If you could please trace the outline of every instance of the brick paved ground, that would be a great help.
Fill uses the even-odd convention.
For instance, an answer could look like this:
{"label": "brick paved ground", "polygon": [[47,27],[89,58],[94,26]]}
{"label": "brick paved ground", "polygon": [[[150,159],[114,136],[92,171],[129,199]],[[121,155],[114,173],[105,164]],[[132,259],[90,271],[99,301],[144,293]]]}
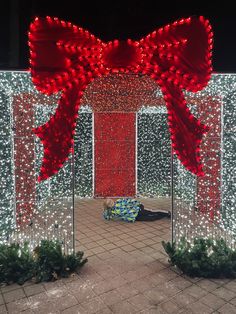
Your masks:
{"label": "brick paved ground", "polygon": [[[191,279],[180,274],[169,265],[160,242],[170,238],[170,220],[166,219],[153,222],[136,222],[132,224],[123,222],[103,221],[101,214],[101,206],[102,200],[76,200],[76,248],[84,251],[89,260],[78,275],[51,283],[34,284],[28,281],[23,287],[15,284],[1,288],[0,299],[0,313],[62,313],[66,314],[81,313],[98,313],[102,314],[115,313],[125,314],[134,313],[143,313],[147,314],[156,313],[189,313],[222,313],[227,314],[236,313],[236,280],[219,280]],[[155,203],[155,199],[145,204],[149,209]],[[163,208],[168,205],[163,203]]]}

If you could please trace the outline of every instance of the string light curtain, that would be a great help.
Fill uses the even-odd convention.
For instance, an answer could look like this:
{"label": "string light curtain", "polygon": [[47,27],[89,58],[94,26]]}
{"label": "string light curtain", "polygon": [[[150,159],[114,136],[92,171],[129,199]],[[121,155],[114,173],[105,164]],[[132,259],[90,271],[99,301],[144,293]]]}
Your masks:
{"label": "string light curtain", "polygon": [[[35,244],[43,237],[66,239],[67,243],[71,245],[71,233],[72,211],[70,179],[72,175],[70,159],[58,173],[50,179],[39,182],[36,179],[40,170],[43,153],[43,148],[39,140],[35,136],[34,157],[34,173],[30,173],[27,163],[31,164],[32,160],[26,162],[24,178],[25,183],[21,188],[21,200],[31,202],[31,211],[23,210],[15,200],[17,199],[15,185],[20,182],[22,174],[15,169],[18,165],[15,161],[18,145],[14,145],[15,129],[14,121],[21,121],[22,111],[28,123],[19,123],[18,128],[24,128],[31,127],[33,117],[35,127],[45,124],[55,112],[60,95],[52,96],[45,96],[35,90],[32,84],[30,75],[26,72],[0,72],[0,111],[1,177],[0,229],[1,241],[31,239]],[[235,215],[236,199],[235,173],[236,163],[235,153],[236,147],[236,140],[234,127],[236,123],[235,97],[236,93],[236,75],[232,75],[214,74],[207,88],[198,93],[186,93],[185,97],[195,115],[201,117],[211,131],[206,134],[201,148],[206,176],[198,179],[188,171],[176,159],[174,180],[175,208],[176,217],[175,224],[175,235],[177,240],[183,234],[190,239],[197,235],[212,236],[216,237],[225,232],[231,235],[232,242],[236,231],[236,219]],[[170,196],[170,140],[167,123],[167,113],[161,92],[154,84],[152,89],[148,89],[149,83],[142,77],[140,91],[135,83],[136,90],[144,105],[138,112],[137,155],[137,179],[138,195],[145,196]],[[88,106],[88,99],[97,95],[93,90],[88,89],[83,98],[83,106],[80,110],[75,139],[75,179],[76,185],[75,192],[77,196],[82,197],[86,196],[93,197],[92,179],[93,175],[92,124],[92,108]],[[20,217],[22,229],[15,237],[13,233],[16,227],[16,208]],[[29,155],[32,153],[28,138],[24,136],[21,140]],[[34,114],[27,116],[27,100],[31,102]],[[19,109],[17,113],[20,117],[14,117],[13,104],[17,101]],[[35,194],[29,195],[27,188],[36,185]],[[102,87],[106,86],[105,81],[99,85],[101,94],[107,93]],[[117,86],[115,86],[113,97],[117,94]],[[135,98],[135,92],[127,96]],[[209,145],[211,153],[206,150]],[[33,218],[38,215],[39,221]],[[203,195],[200,191],[206,191]]]}

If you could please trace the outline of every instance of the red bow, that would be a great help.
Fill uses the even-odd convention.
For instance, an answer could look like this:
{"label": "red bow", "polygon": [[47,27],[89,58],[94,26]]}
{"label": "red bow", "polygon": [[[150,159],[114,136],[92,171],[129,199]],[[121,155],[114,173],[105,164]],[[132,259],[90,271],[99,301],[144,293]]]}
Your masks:
{"label": "red bow", "polygon": [[197,92],[207,85],[212,71],[211,62],[211,53],[213,36],[209,22],[202,17],[194,17],[180,20],[157,30],[138,41],[128,40],[124,42],[116,40],[112,42],[105,43],[88,32],[70,23],[54,18],[48,17],[44,18],[36,18],[30,27],[29,38],[29,45],[31,52],[31,68],[32,80],[39,91],[48,94],[63,91],[56,112],[45,125],[39,127],[34,130],[35,134],[40,138],[44,146],[44,156],[39,181],[47,178],[58,172],[68,158],[72,146],[80,100],[84,90],[95,77],[112,73],[126,73],[131,72],[145,74],[153,78],[161,88],[168,110],[168,119],[173,149],[185,167],[197,175],[203,175],[202,166],[200,162],[199,147],[203,134],[207,131],[207,127],[200,123],[190,112],[187,106],[182,90]]}

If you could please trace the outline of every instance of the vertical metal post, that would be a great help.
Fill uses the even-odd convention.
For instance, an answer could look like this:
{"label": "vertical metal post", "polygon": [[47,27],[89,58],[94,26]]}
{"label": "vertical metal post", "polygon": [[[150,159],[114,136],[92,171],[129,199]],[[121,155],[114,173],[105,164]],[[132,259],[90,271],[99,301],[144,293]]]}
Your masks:
{"label": "vertical metal post", "polygon": [[138,197],[138,112],[135,112],[135,197]]}
{"label": "vertical metal post", "polygon": [[95,115],[93,111],[92,114],[92,198],[93,198],[97,197],[95,195],[96,190],[95,183]]}
{"label": "vertical metal post", "polygon": [[72,236],[73,234],[72,241],[72,250],[74,254],[75,252],[75,216],[74,212],[75,210],[75,166],[74,162],[75,158],[74,157],[74,149],[75,145],[73,140],[72,153]]}
{"label": "vertical metal post", "polygon": [[174,219],[173,214],[174,216],[174,172],[173,155],[173,149],[171,145],[171,242],[173,245],[174,239]]}
{"label": "vertical metal post", "polygon": [[220,115],[220,124],[221,128],[220,139],[220,176],[220,209],[222,213],[224,212],[224,208],[223,204],[224,198],[224,194],[223,177],[223,171],[224,163],[223,165],[224,157],[224,106],[222,102],[221,106]]}
{"label": "vertical metal post", "polygon": [[13,206],[12,204],[13,212],[13,227],[15,230],[17,226],[16,213],[16,186],[15,167],[15,161],[14,163],[15,157],[14,158],[15,150],[15,134],[14,113],[13,102],[11,101],[9,101],[7,102],[9,107],[10,125],[11,145],[11,162],[13,181]]}

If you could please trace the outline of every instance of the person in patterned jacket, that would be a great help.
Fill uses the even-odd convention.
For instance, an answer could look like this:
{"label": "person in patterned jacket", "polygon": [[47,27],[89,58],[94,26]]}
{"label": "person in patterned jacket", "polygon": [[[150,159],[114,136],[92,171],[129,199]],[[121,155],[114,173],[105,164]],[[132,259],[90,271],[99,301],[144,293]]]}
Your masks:
{"label": "person in patterned jacket", "polygon": [[103,216],[106,220],[115,219],[113,220],[120,219],[128,222],[143,221],[152,221],[160,219],[166,217],[170,218],[170,212],[155,211],[145,210],[143,204],[142,204],[138,201],[134,199],[128,198],[121,198],[123,199],[118,199],[114,202],[112,199],[108,199],[104,201],[104,209]]}

